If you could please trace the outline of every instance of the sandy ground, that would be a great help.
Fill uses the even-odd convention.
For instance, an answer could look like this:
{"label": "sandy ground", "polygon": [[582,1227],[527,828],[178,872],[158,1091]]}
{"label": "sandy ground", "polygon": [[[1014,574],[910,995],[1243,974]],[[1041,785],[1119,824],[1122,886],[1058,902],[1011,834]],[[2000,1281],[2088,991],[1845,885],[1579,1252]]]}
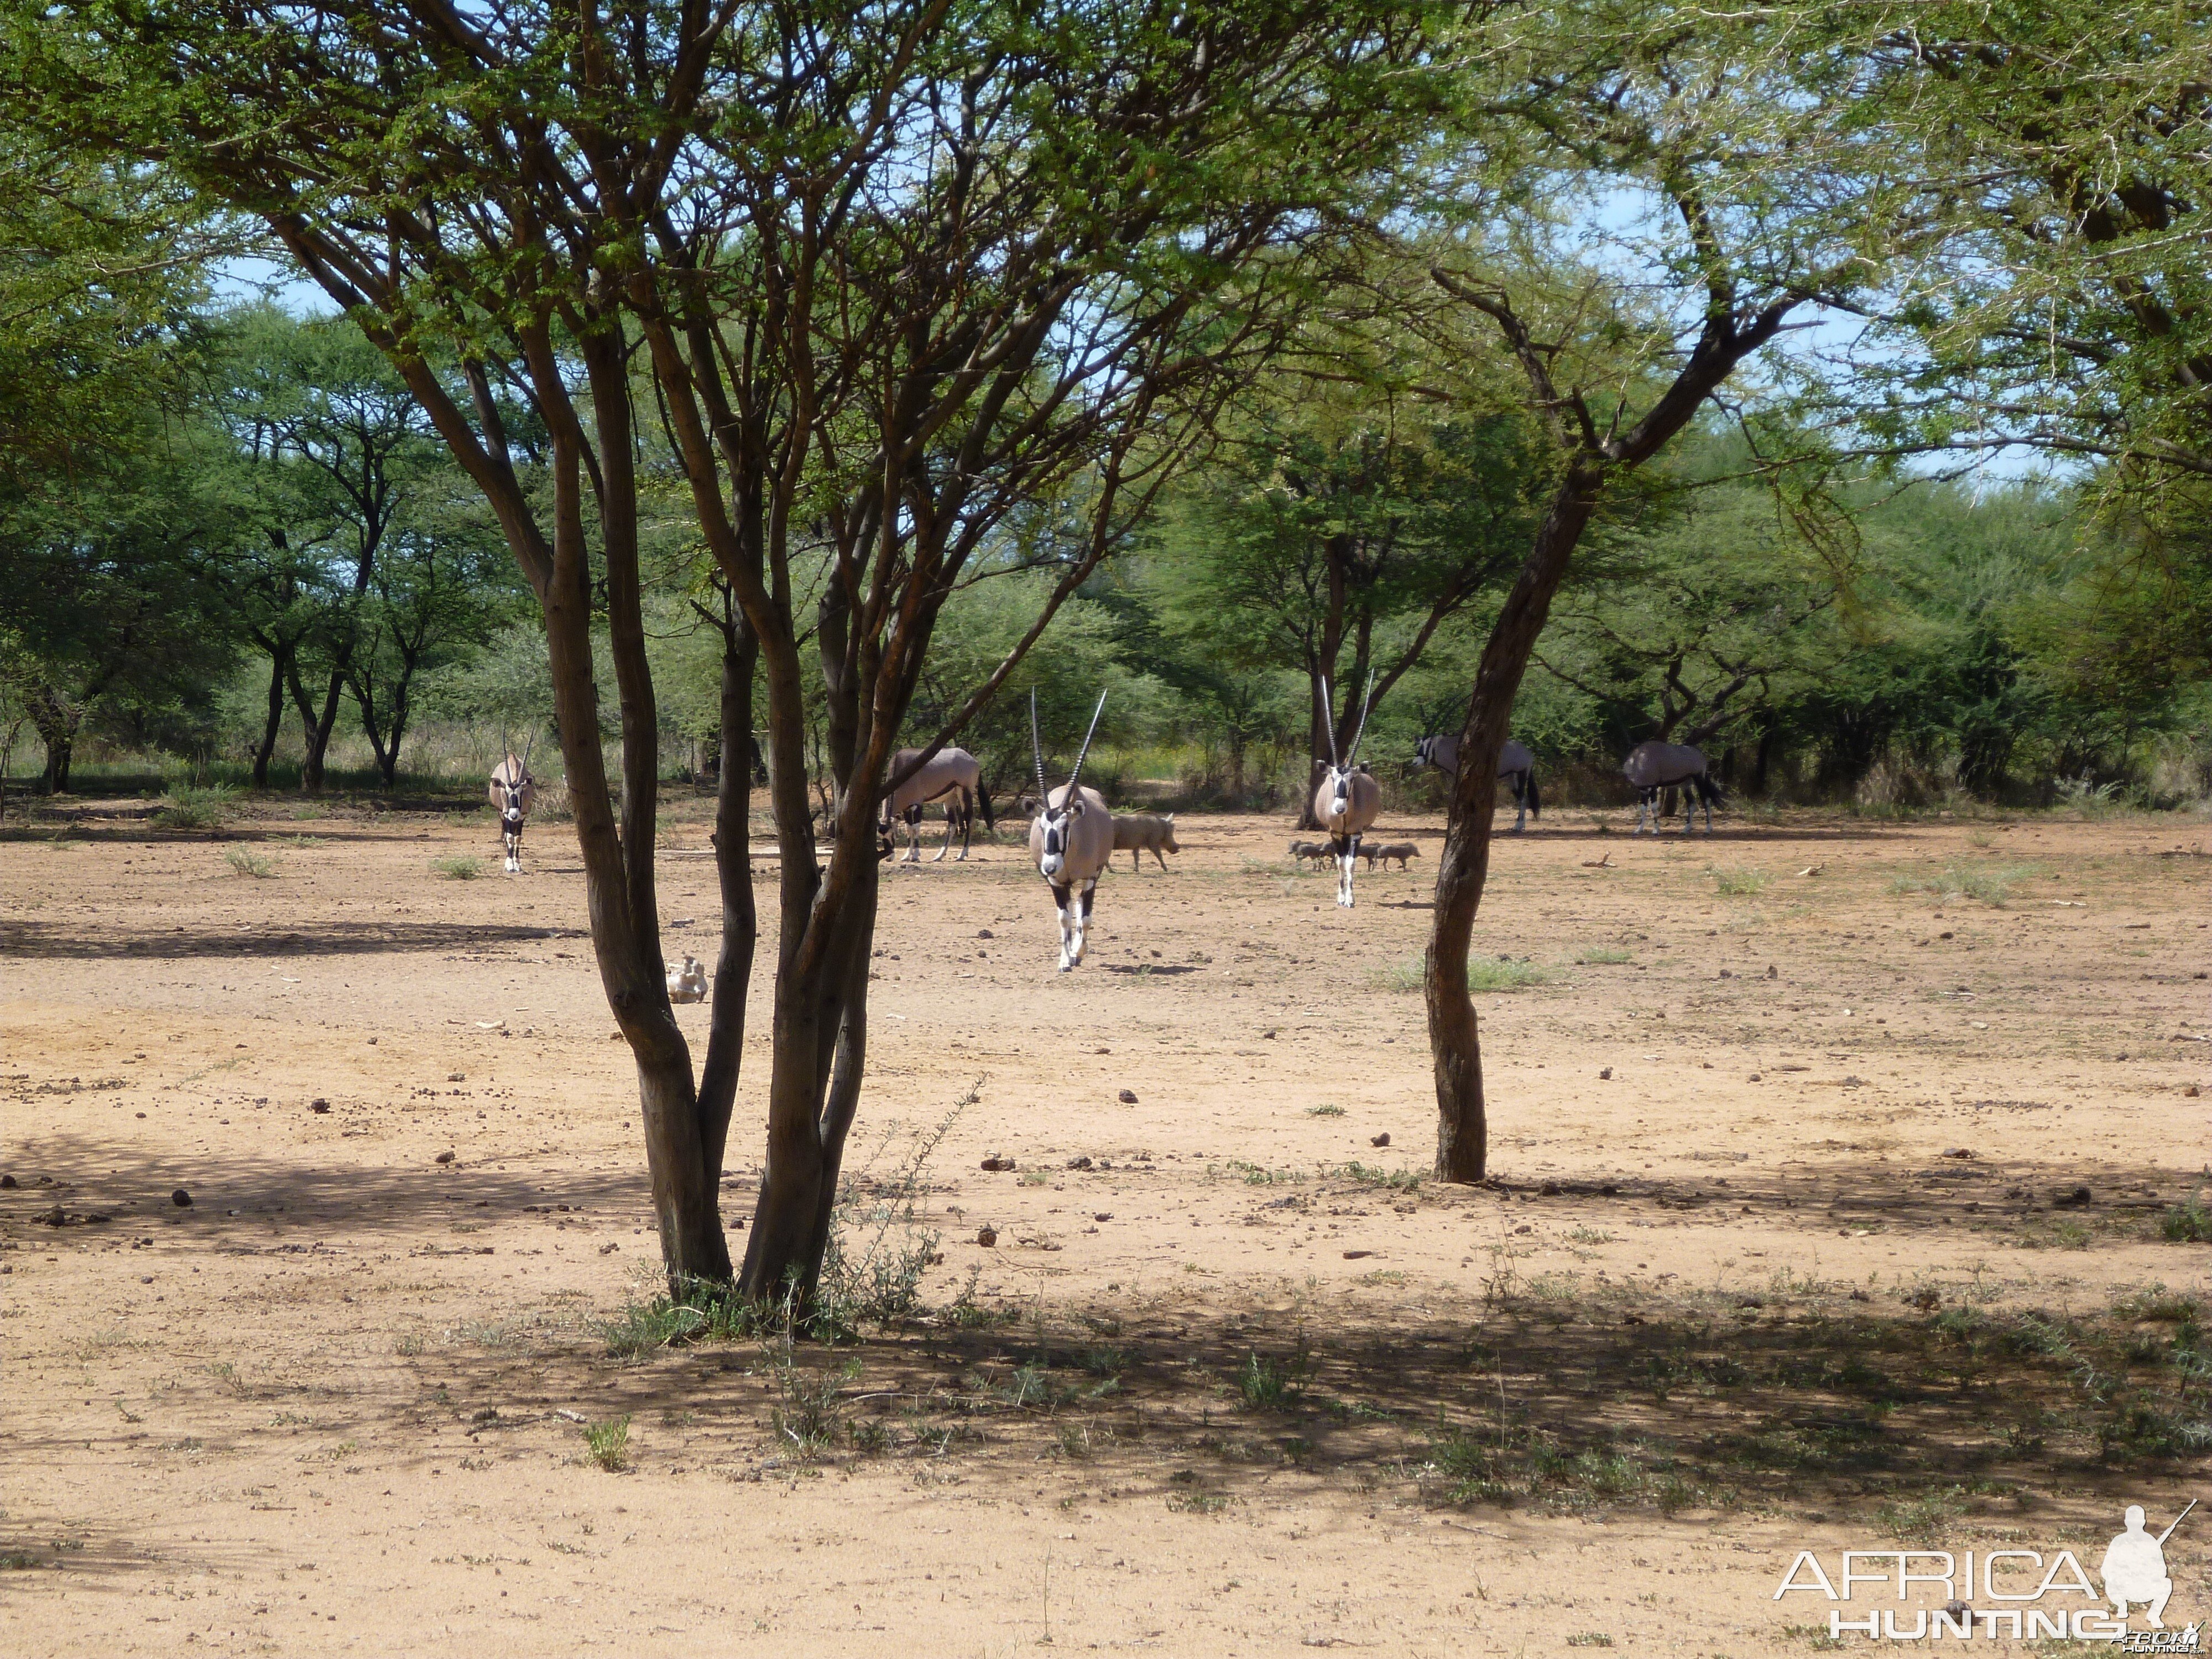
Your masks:
{"label": "sandy ground", "polygon": [[[1939,1308],[2098,1315],[2128,1291],[2207,1291],[2206,1251],[2158,1231],[2212,1164],[2212,841],[2201,817],[1724,823],[1716,836],[1630,839],[1624,816],[1561,812],[1498,849],[1477,946],[1540,977],[1482,999],[1496,1182],[1464,1191],[1424,1183],[1434,1127],[1419,995],[1396,984],[1422,945],[1437,825],[1386,823],[1425,851],[1410,872],[1363,875],[1354,911],[1284,861],[1278,822],[1184,817],[1173,868],[1104,883],[1088,963],[1055,976],[1050,903],[1015,847],[890,874],[848,1244],[879,1259],[936,1233],[921,1316],[836,1350],[742,1340],[612,1354],[604,1329],[654,1290],[633,1082],[596,982],[567,830],[534,830],[528,874],[503,879],[483,817],[345,811],[182,836],[97,806],[0,842],[0,1653],[1007,1654],[1044,1649],[1265,1655],[1335,1645],[1413,1655],[1809,1652],[1828,1604],[1771,1595],[1792,1556],[1912,1535],[2100,1548],[2129,1500],[2165,1516],[2207,1488],[2203,1449],[2118,1459],[2072,1416],[2065,1373],[1932,1369]],[[661,893],[671,949],[713,954],[702,804],[672,811]],[[2167,1545],[2179,1616],[2212,1615],[2212,1522]],[[759,1149],[742,1097],[726,1212],[747,1215]],[[620,1473],[586,1457],[585,1425],[629,1419]],[[1853,1352],[1887,1368],[1875,1407],[1844,1408]],[[915,1222],[872,1225],[921,1151]],[[240,847],[273,861],[265,880],[228,867]],[[482,859],[480,880],[434,873],[452,855]]]}

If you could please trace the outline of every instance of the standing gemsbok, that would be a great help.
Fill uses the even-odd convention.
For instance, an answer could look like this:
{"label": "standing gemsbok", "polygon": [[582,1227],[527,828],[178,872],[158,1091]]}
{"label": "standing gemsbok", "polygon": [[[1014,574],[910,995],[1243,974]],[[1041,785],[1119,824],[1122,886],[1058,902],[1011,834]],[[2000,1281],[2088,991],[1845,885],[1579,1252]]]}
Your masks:
{"label": "standing gemsbok", "polygon": [[1097,791],[1079,788],[1079,775],[1106,698],[1103,691],[1066,785],[1047,790],[1034,691],[1031,696],[1032,746],[1041,805],[1030,828],[1030,851],[1040,873],[1051,887],[1059,913],[1061,940],[1059,970],[1065,973],[1081,962],[1097,881],[1111,863],[1114,830],[1109,809]]}
{"label": "standing gemsbok", "polygon": [[[1510,786],[1517,809],[1513,833],[1522,833],[1529,817],[1540,817],[1540,803],[1534,769],[1534,756],[1525,745],[1509,738],[1500,752],[1498,776]],[[1460,738],[1455,734],[1425,736],[1418,742],[1414,769],[1434,768],[1456,778]]]}
{"label": "standing gemsbok", "polygon": [[1682,791],[1685,836],[1692,832],[1694,807],[1701,801],[1705,807],[1706,832],[1712,833],[1712,805],[1725,802],[1721,788],[1709,776],[1706,759],[1698,748],[1654,740],[1638,744],[1628,756],[1621,770],[1638,793],[1638,816],[1635,833],[1641,832],[1648,811],[1655,836],[1660,833],[1659,795],[1665,788],[1678,787]]}
{"label": "standing gemsbok", "polygon": [[506,872],[520,873],[522,838],[526,817],[534,805],[536,784],[527,768],[527,755],[534,741],[534,733],[520,758],[508,750],[501,762],[492,772],[488,790],[489,799],[499,813]]}
{"label": "standing gemsbok", "polygon": [[[909,849],[904,862],[919,863],[920,831],[925,805],[944,799],[947,828],[945,845],[931,861],[942,861],[950,850],[956,827],[961,835],[961,861],[968,858],[974,817],[980,803],[988,832],[993,828],[988,799],[981,786],[980,766],[975,757],[963,749],[951,746],[940,750],[884,799],[878,830],[880,842],[890,842],[895,821],[902,818],[909,828]],[[907,748],[893,754],[887,775],[896,779],[921,751]]]}
{"label": "standing gemsbok", "polygon": [[[1336,752],[1334,719],[1328,679],[1322,680],[1325,718],[1332,750],[1332,763],[1312,798],[1312,815],[1330,835],[1330,850],[1340,868],[1339,906],[1347,908],[1353,906],[1353,869],[1358,858],[1361,836],[1380,813],[1380,787],[1367,769],[1356,766],[1356,757],[1368,710],[1365,697],[1349,752],[1339,757]],[[1368,692],[1371,695],[1373,678],[1370,674]]]}

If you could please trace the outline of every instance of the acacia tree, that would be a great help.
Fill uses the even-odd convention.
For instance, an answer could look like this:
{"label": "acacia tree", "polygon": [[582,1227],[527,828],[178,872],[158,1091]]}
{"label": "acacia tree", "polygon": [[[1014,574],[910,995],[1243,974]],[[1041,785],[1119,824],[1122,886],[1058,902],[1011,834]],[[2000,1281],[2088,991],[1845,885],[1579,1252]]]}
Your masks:
{"label": "acacia tree", "polygon": [[[1236,665],[1296,669],[1308,686],[1307,747],[1314,774],[1349,748],[1369,713],[1419,660],[1438,630],[1511,566],[1529,528],[1528,506],[1542,467],[1518,410],[1487,412],[1367,373],[1331,381],[1285,374],[1237,412],[1202,478],[1186,491],[1164,532],[1164,574],[1192,631]],[[1300,792],[1300,827],[1314,827],[1310,790]]]}
{"label": "acacia tree", "polygon": [[1486,877],[1493,781],[1517,690],[1571,559],[1607,496],[1671,444],[1745,362],[1774,341],[1800,307],[1850,294],[1867,275],[1841,234],[1836,153],[1820,108],[1782,94],[1796,61],[1793,14],[1653,27],[1639,6],[1601,3],[1489,19],[1469,94],[1488,142],[1481,166],[1449,176],[1454,190],[1431,199],[1439,239],[1410,248],[1441,300],[1425,325],[1468,354],[1503,351],[1522,379],[1526,404],[1549,443],[1548,498],[1479,659],[1461,741],[1424,977],[1439,1117],[1437,1177],[1480,1181],[1486,1171],[1486,1118],[1477,1021],[1467,981],[1471,936]]}
{"label": "acacia tree", "polygon": [[[869,827],[895,734],[950,584],[1008,509],[1080,471],[1094,483],[1088,538],[1030,632],[947,726],[969,719],[1172,467],[1181,422],[1203,421],[1212,387],[1264,337],[1264,318],[1372,143],[1373,77],[1402,23],[1392,10],[1243,0],[1199,14],[1151,4],[1022,11],[939,0],[866,9],[647,0],[609,9],[399,3],[265,8],[253,0],[17,9],[9,33],[11,77],[79,140],[162,162],[217,199],[255,214],[386,354],[489,504],[544,616],[556,705],[602,985],[636,1061],[661,1247],[672,1285],[732,1276],[715,1197],[736,1089],[755,929],[742,768],[724,766],[718,842],[724,927],[706,1060],[697,1078],[665,993],[653,877],[658,724],[640,599],[639,343],[708,547],[733,592],[763,662],[781,867],[766,1170],[742,1281],[749,1292],[811,1291],[866,1057],[866,970],[877,878]],[[807,822],[799,649],[808,624],[823,665],[837,800],[836,844],[823,867]],[[596,574],[622,717],[619,801],[601,756],[592,655]],[[542,425],[544,490],[526,489],[499,409],[505,386]],[[726,680],[724,750],[751,719],[740,645]],[[804,622],[796,564],[826,548],[828,583]]]}

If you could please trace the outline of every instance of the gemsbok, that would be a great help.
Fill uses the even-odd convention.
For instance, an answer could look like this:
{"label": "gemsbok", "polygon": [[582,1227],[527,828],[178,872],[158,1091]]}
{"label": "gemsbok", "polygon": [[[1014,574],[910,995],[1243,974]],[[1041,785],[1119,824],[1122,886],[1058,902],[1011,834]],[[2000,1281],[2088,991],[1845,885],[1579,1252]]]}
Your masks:
{"label": "gemsbok", "polygon": [[1079,787],[1079,775],[1106,699],[1103,691],[1066,785],[1047,790],[1034,691],[1031,696],[1032,744],[1041,806],[1030,826],[1030,849],[1032,860],[1054,894],[1059,915],[1061,942],[1059,971],[1066,973],[1081,962],[1097,880],[1111,864],[1114,830],[1109,809],[1098,792]]}
{"label": "gemsbok", "polygon": [[522,839],[526,820],[533,805],[536,792],[535,781],[527,769],[527,756],[534,741],[534,733],[520,758],[509,750],[491,774],[488,791],[489,801],[499,812],[506,872],[520,873]]}
{"label": "gemsbok", "polygon": [[1380,811],[1380,786],[1370,774],[1355,762],[1368,711],[1364,702],[1348,754],[1337,755],[1328,684],[1325,677],[1322,683],[1325,718],[1331,746],[1332,762],[1312,798],[1312,816],[1330,836],[1330,851],[1338,864],[1340,878],[1337,903],[1345,908],[1353,906],[1353,873],[1362,834],[1373,823]]}
{"label": "gemsbok", "polygon": [[1706,759],[1698,748],[1653,740],[1638,744],[1628,756],[1621,769],[1638,793],[1638,816],[1635,833],[1641,833],[1648,811],[1654,836],[1660,834],[1660,794],[1669,787],[1681,788],[1685,836],[1692,833],[1694,806],[1704,804],[1707,834],[1712,833],[1712,805],[1725,803],[1722,789],[1709,776]]}
{"label": "gemsbok", "polygon": [[[925,805],[944,799],[946,811],[945,844],[931,861],[942,861],[950,851],[956,827],[961,835],[960,862],[968,858],[974,820],[979,803],[988,832],[993,828],[988,797],[982,789],[979,762],[971,753],[956,746],[942,750],[884,799],[878,829],[880,845],[890,842],[895,820],[902,818],[909,829],[909,846],[904,863],[918,863],[921,826]],[[907,748],[892,755],[887,775],[895,778],[921,751]]]}
{"label": "gemsbok", "polygon": [[[1522,833],[1529,817],[1540,817],[1540,801],[1534,775],[1533,754],[1524,744],[1509,738],[1500,753],[1497,775],[1510,786],[1517,809],[1513,833]],[[1435,768],[1455,779],[1458,769],[1459,738],[1455,733],[1426,736],[1419,740],[1413,768]]]}

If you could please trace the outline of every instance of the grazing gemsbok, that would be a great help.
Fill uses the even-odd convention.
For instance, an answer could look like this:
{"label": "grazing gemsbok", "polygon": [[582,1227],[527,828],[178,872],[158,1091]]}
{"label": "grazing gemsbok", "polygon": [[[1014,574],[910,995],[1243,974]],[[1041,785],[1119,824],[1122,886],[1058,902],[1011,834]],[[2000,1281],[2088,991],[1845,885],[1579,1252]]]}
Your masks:
{"label": "grazing gemsbok", "polygon": [[[1498,776],[1510,786],[1517,810],[1513,833],[1523,832],[1528,817],[1540,817],[1540,801],[1534,771],[1534,757],[1524,744],[1509,738],[1500,753]],[[1455,778],[1458,769],[1459,737],[1455,734],[1424,736],[1418,744],[1414,768],[1436,768]]]}
{"label": "grazing gemsbok", "polygon": [[[945,845],[931,861],[942,861],[949,852],[956,827],[962,836],[960,861],[968,858],[973,823],[979,801],[988,831],[993,827],[988,799],[981,787],[980,766],[975,757],[963,749],[951,746],[941,750],[883,800],[878,828],[879,842],[890,842],[895,819],[903,818],[911,832],[906,863],[919,862],[920,830],[925,806],[943,799],[946,806],[946,835]],[[896,778],[920,751],[905,748],[891,757],[888,775]]]}
{"label": "grazing gemsbok", "polygon": [[1322,680],[1325,718],[1332,750],[1332,763],[1311,800],[1313,816],[1330,835],[1330,850],[1339,866],[1340,884],[1337,903],[1345,908],[1353,906],[1353,871],[1363,832],[1373,823],[1380,811],[1380,786],[1365,769],[1356,766],[1356,757],[1367,713],[1365,698],[1349,752],[1340,757],[1336,752],[1334,719],[1328,680]]}
{"label": "grazing gemsbok", "polygon": [[1112,817],[1113,851],[1131,850],[1133,858],[1133,873],[1141,871],[1141,852],[1151,849],[1163,872],[1166,870],[1164,854],[1181,852],[1175,836],[1174,815],[1116,814]]}
{"label": "grazing gemsbok", "polygon": [[536,784],[526,766],[527,755],[534,740],[534,733],[519,758],[510,750],[490,775],[488,795],[500,816],[506,872],[519,873],[521,870],[522,836],[526,818],[534,804]]}
{"label": "grazing gemsbok", "polygon": [[1671,787],[1681,788],[1685,835],[1692,833],[1694,806],[1701,801],[1705,806],[1706,832],[1712,833],[1711,812],[1714,803],[1726,804],[1720,787],[1709,777],[1706,759],[1698,748],[1654,740],[1638,744],[1628,756],[1621,770],[1638,793],[1638,816],[1635,834],[1643,830],[1648,811],[1654,836],[1660,834],[1660,792]]}
{"label": "grazing gemsbok", "polygon": [[1030,828],[1030,851],[1040,873],[1051,887],[1058,909],[1061,938],[1060,971],[1067,972],[1081,962],[1097,881],[1109,866],[1114,849],[1111,811],[1097,791],[1079,788],[1079,775],[1106,698],[1103,691],[1066,785],[1047,790],[1034,692],[1031,693],[1032,742],[1041,805]]}

